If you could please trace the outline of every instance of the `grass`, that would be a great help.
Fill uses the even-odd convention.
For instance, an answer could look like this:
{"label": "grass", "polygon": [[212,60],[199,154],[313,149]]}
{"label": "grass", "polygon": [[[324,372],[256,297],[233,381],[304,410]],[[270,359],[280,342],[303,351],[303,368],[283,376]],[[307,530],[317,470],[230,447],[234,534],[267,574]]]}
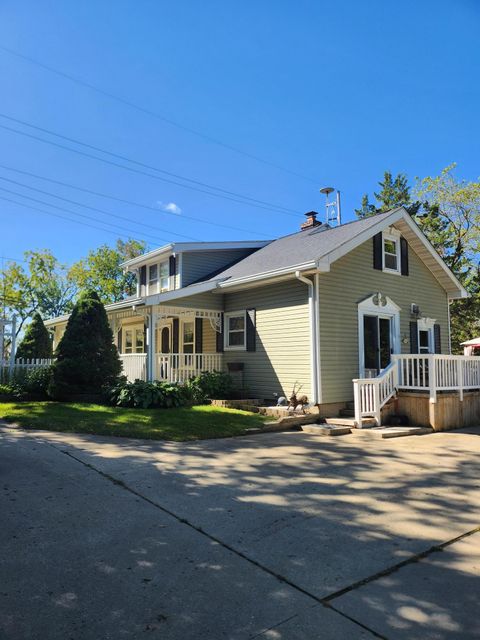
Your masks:
{"label": "grass", "polygon": [[9,402],[0,404],[0,419],[26,428],[47,430],[51,431],[178,441],[234,436],[244,434],[247,429],[260,427],[267,421],[264,416],[239,410],[216,407],[205,405],[172,409],[134,409],[106,406],[95,404],[44,402]]}

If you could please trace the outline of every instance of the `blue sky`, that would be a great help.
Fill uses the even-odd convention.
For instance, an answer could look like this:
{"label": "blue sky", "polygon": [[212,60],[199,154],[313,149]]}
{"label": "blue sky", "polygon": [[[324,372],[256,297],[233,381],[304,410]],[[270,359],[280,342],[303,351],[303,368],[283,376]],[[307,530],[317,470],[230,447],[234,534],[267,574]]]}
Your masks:
{"label": "blue sky", "polygon": [[[0,49],[1,96],[0,113],[127,157],[150,166],[275,205],[273,211],[212,196],[94,160],[0,128],[0,176],[134,221],[119,220],[0,179],[0,187],[97,219],[92,221],[0,190],[0,255],[17,258],[27,249],[49,248],[64,262],[71,263],[102,243],[112,243],[116,236],[135,236],[147,240],[152,247],[171,240],[263,239],[296,231],[306,210],[324,211],[318,188],[327,184],[341,189],[344,220],[351,220],[365,190],[372,192],[385,169],[407,173],[410,178],[435,174],[455,160],[460,178],[475,179],[479,176],[480,50],[480,4],[476,0],[368,1],[230,1],[90,0],[57,2],[4,0],[0,5],[0,45],[85,81],[161,116],[155,117],[72,82]],[[109,200],[3,168],[9,167],[152,207],[146,209]],[[0,124],[65,144],[70,144],[0,117]],[[29,209],[27,204],[105,229],[96,229]],[[112,229],[107,223],[123,226],[134,232]],[[145,172],[183,183],[150,169]],[[177,122],[181,127],[169,125],[164,118]],[[223,228],[221,223],[244,231]],[[143,172],[141,167],[120,161]]]}

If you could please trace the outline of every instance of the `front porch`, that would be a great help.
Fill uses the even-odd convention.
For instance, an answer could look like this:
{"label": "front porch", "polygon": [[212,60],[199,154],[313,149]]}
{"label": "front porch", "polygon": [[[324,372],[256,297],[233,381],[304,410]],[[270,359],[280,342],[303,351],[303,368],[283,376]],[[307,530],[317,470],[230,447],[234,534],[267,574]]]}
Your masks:
{"label": "front porch", "polygon": [[205,309],[195,309],[180,307],[150,306],[122,312],[111,318],[112,327],[123,366],[123,371],[129,381],[139,380],[150,381],[157,380],[181,383],[206,371],[223,371],[223,363],[221,324],[221,311]]}

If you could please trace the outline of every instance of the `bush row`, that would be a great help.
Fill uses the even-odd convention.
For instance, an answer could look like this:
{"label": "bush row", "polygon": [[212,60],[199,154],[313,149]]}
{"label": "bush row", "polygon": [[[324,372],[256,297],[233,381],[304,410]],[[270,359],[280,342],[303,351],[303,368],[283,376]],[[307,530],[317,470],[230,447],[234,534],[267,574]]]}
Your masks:
{"label": "bush row", "polygon": [[[221,399],[228,398],[232,395],[233,387],[231,376],[221,372],[204,372],[182,384],[157,381],[153,382],[146,382],[139,380],[130,383],[125,377],[120,377],[115,385],[102,389],[102,395],[104,401],[115,406],[147,408],[169,408],[197,404],[205,404],[211,399]],[[13,399],[31,399],[44,400],[51,399],[52,367],[45,367],[28,370],[17,376],[8,384],[0,386],[0,396]]]}

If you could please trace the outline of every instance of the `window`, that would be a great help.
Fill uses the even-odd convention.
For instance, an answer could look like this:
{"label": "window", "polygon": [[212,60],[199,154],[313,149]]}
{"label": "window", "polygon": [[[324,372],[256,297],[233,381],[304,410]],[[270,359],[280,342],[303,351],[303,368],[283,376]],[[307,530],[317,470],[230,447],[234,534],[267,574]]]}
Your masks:
{"label": "window", "polygon": [[123,353],[127,354],[138,353],[144,353],[145,342],[144,329],[143,327],[132,327],[134,328],[125,329],[123,333],[124,337],[123,342]]}
{"label": "window", "polygon": [[158,265],[154,264],[149,266],[148,273],[148,293],[151,294],[157,293],[158,286],[157,288],[158,279]]}
{"label": "window", "polygon": [[187,321],[183,323],[183,353],[194,353],[194,322]]}
{"label": "window", "polygon": [[384,234],[383,239],[383,269],[386,271],[400,273],[400,260],[399,251],[400,239],[395,237],[389,236]]}
{"label": "window", "polygon": [[169,260],[156,264],[150,265],[148,269],[148,294],[151,295],[159,292],[168,291],[170,282],[169,273]]}
{"label": "window", "polygon": [[245,311],[225,314],[225,349],[236,350],[244,350],[246,346],[246,324]]}
{"label": "window", "polygon": [[169,261],[165,261],[159,264],[159,277],[160,291],[165,291],[169,289]]}

